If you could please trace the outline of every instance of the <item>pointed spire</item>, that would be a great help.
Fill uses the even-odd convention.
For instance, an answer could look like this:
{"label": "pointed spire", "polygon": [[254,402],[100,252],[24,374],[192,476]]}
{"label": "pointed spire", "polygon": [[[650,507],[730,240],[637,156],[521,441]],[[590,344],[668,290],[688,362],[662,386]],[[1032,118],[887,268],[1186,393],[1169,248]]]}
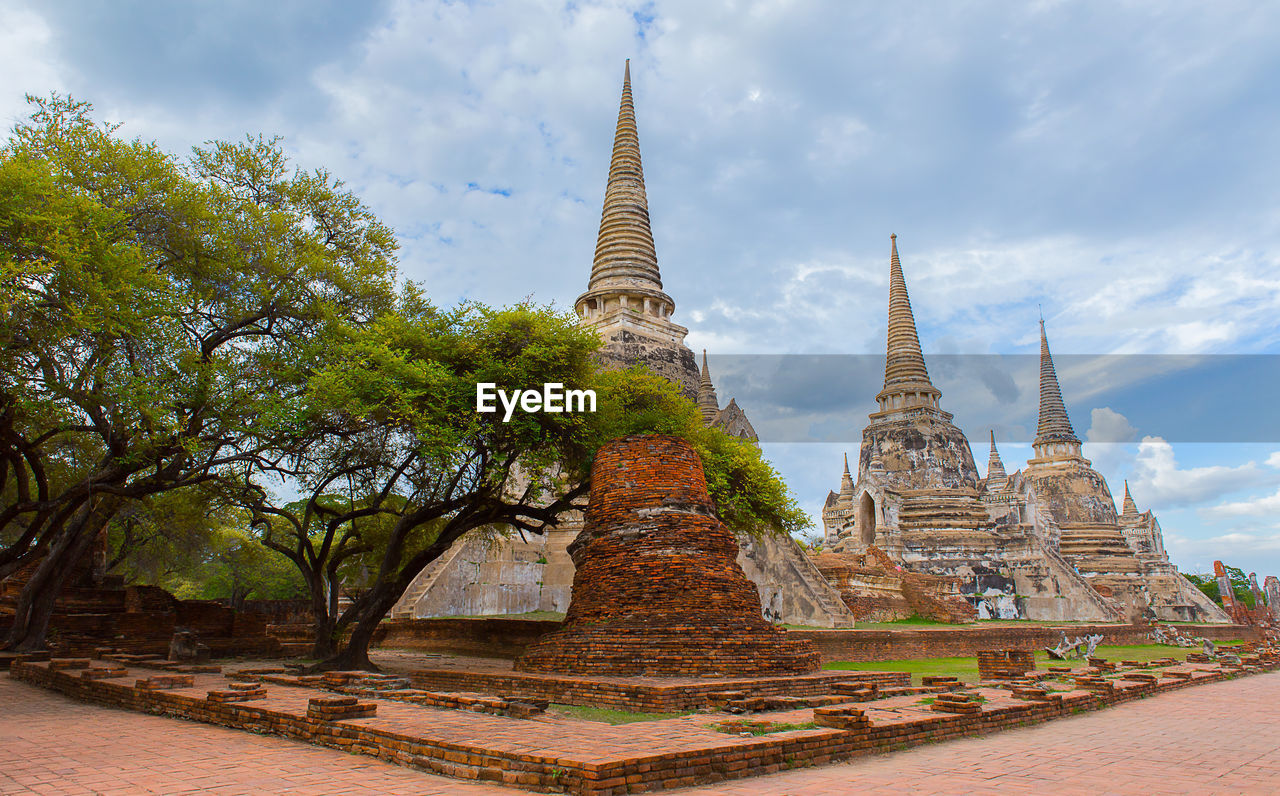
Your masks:
{"label": "pointed spire", "polygon": [[847,451],[844,455],[844,466],[839,494],[843,497],[847,497],[851,499],[854,489],[854,482],[851,475],[848,462]]}
{"label": "pointed spire", "polygon": [[919,342],[916,326],[896,245],[896,233],[891,238],[891,250],[887,347],[884,389],[877,398],[881,405],[881,412],[893,407],[887,406],[885,399],[892,395],[910,395],[915,399],[902,404],[923,403],[934,405],[941,394],[930,382]]}
{"label": "pointed spire", "polygon": [[1139,513],[1135,502],[1131,496],[1127,480],[1124,481],[1124,497],[1122,507],[1122,516],[1127,518],[1130,517],[1136,517]]}
{"label": "pointed spire", "polygon": [[623,86],[614,144],[597,245],[588,289],[592,290],[614,284],[641,285],[660,291],[662,286],[650,224],[632,94],[628,59],[625,69]]}
{"label": "pointed spire", "polygon": [[988,491],[997,491],[1007,483],[1008,476],[996,446],[993,429],[990,438],[990,450],[986,481]]}
{"label": "pointed spire", "polygon": [[[1039,422],[1034,443],[1038,457],[1045,458],[1050,453],[1072,453],[1079,457],[1080,440],[1075,434],[1065,407],[1047,341],[1043,318],[1040,322],[1041,345]],[[1052,452],[1041,449],[1059,442],[1063,447]]]}
{"label": "pointed spire", "polygon": [[697,402],[702,414],[704,424],[711,425],[715,420],[719,412],[718,398],[713,385],[708,367],[706,350],[704,348],[703,353],[700,379]]}

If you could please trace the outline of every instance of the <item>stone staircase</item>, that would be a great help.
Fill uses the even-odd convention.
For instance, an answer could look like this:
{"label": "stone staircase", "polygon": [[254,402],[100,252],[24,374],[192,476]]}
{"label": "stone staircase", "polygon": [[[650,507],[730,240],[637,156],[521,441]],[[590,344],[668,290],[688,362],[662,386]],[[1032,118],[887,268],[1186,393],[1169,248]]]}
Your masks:
{"label": "stone staircase", "polygon": [[445,553],[429,564],[416,576],[400,599],[391,610],[390,619],[414,619],[416,606],[420,599],[431,589],[442,573],[446,571],[465,546],[465,540],[458,540]]}
{"label": "stone staircase", "polygon": [[794,539],[787,537],[782,545],[786,562],[792,569],[799,583],[803,584],[810,597],[831,617],[833,628],[852,628],[855,624],[855,618],[839,593],[826,578]]}

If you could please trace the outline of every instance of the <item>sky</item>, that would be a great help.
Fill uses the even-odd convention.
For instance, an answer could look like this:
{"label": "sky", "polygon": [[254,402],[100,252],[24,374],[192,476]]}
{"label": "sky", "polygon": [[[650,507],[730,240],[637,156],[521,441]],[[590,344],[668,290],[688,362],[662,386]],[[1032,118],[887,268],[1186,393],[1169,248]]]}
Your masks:
{"label": "sky", "polygon": [[422,283],[437,303],[538,301],[569,310],[590,274],[625,59],[630,59],[649,206],[664,285],[694,351],[708,350],[722,401],[735,396],[761,433],[764,450],[815,519],[828,490],[838,488],[842,452],[854,452],[882,379],[890,233],[895,233],[930,373],[985,469],[988,431],[995,430],[1007,470],[1023,467],[1035,427],[1038,321],[1043,313],[1070,415],[1090,457],[1120,497],[1126,479],[1140,508],[1157,512],[1172,560],[1185,571],[1205,571],[1215,558],[1261,575],[1280,574],[1280,422],[1274,404],[1280,361],[1280,5],[1263,2],[727,2],[189,2],[0,2],[0,122],[9,127],[27,114],[25,93],[69,92],[133,135],[180,154],[208,140],[278,135],[296,166],[335,173],[399,234],[401,275]]}

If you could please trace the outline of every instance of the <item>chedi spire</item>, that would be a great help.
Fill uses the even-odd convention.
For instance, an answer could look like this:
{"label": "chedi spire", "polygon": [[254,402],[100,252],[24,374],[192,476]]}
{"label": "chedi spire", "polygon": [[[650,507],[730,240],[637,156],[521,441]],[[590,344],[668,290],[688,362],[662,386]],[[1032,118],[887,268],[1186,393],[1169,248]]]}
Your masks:
{"label": "chedi spire", "polygon": [[626,65],[615,137],[599,232],[588,290],[576,300],[579,316],[586,317],[617,309],[633,309],[662,318],[670,317],[675,303],[663,290],[650,223],[632,94],[628,59]]}
{"label": "chedi spire", "polygon": [[990,433],[990,449],[986,483],[988,491],[996,491],[1007,483],[1008,476],[996,446],[993,429]]}
{"label": "chedi spire", "polygon": [[1080,457],[1081,442],[1075,433],[1066,410],[1047,341],[1043,318],[1040,322],[1041,349],[1040,364],[1039,418],[1036,437],[1033,443],[1037,458],[1066,457]]}
{"label": "chedi spire", "polygon": [[936,408],[941,393],[930,381],[921,350],[916,327],[896,244],[896,233],[891,238],[891,252],[886,362],[884,388],[877,397],[881,412],[921,405]]}
{"label": "chedi spire", "polygon": [[841,480],[840,495],[845,495],[852,496],[855,484],[850,473],[847,452],[844,455],[844,468]]}
{"label": "chedi spire", "polygon": [[711,379],[708,366],[706,350],[704,349],[703,354],[697,402],[703,418],[704,424],[711,425],[719,413],[718,397]]}
{"label": "chedi spire", "polygon": [[1139,512],[1135,502],[1131,496],[1127,480],[1124,481],[1124,495],[1122,507],[1122,516],[1126,518],[1137,517]]}

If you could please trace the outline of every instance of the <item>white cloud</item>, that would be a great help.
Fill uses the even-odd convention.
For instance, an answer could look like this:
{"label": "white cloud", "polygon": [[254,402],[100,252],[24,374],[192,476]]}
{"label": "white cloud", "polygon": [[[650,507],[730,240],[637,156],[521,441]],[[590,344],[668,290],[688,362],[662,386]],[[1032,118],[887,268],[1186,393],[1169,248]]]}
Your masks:
{"label": "white cloud", "polygon": [[1212,562],[1219,559],[1230,566],[1240,567],[1245,572],[1257,572],[1259,583],[1263,582],[1266,575],[1280,573],[1280,529],[1263,529],[1249,532],[1232,532],[1206,538],[1191,538],[1165,532],[1166,547],[1172,559],[1184,562],[1181,568],[1184,572],[1199,573],[1212,572]]}
{"label": "white cloud", "polygon": [[53,90],[65,91],[65,85],[58,62],[50,47],[53,33],[46,21],[34,11],[17,4],[0,6],[0,127],[6,128],[29,115],[29,109],[23,96],[27,93],[46,96]]}
{"label": "white cloud", "polygon": [[1226,494],[1275,483],[1277,474],[1265,471],[1252,461],[1236,467],[1218,465],[1183,469],[1179,467],[1172,445],[1160,437],[1145,436],[1139,444],[1131,479],[1131,489],[1143,504],[1159,508],[1200,504],[1219,498]]}
{"label": "white cloud", "polygon": [[1224,517],[1263,517],[1274,518],[1280,515],[1280,490],[1276,493],[1244,500],[1224,503],[1204,509],[1208,514]]}
{"label": "white cloud", "polygon": [[1091,424],[1085,434],[1084,455],[1091,460],[1094,468],[1103,473],[1113,473],[1123,469],[1133,461],[1133,446],[1126,444],[1136,438],[1138,430],[1132,426],[1124,415],[1108,407],[1091,409]]}

